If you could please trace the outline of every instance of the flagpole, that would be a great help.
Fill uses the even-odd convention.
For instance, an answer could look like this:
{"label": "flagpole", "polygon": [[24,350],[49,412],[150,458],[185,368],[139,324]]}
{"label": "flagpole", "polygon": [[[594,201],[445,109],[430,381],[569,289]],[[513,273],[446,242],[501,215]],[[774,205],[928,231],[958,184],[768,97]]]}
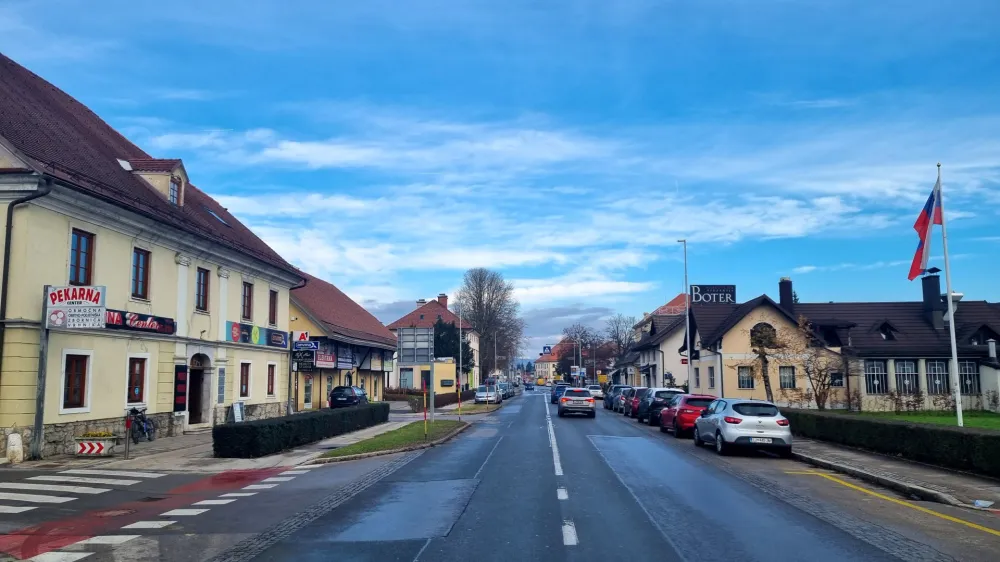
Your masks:
{"label": "flagpole", "polygon": [[952,388],[956,404],[957,423],[959,427],[964,427],[963,412],[960,387],[960,376],[958,365],[956,335],[956,322],[953,298],[948,251],[948,243],[946,221],[943,203],[943,196],[941,184],[941,164],[937,163],[938,175],[936,186],[938,205],[941,210],[941,220],[943,244],[944,265],[946,284],[946,297],[948,308],[951,355]]}

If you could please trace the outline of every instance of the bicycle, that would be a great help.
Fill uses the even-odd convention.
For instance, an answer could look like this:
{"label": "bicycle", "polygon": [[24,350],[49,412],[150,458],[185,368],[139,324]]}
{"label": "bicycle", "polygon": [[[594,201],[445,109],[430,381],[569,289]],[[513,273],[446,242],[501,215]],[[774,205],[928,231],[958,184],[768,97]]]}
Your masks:
{"label": "bicycle", "polygon": [[131,437],[134,444],[139,444],[140,438],[144,437],[148,441],[153,441],[156,436],[156,425],[154,421],[145,416],[146,408],[131,408],[129,411],[129,416],[131,419]]}

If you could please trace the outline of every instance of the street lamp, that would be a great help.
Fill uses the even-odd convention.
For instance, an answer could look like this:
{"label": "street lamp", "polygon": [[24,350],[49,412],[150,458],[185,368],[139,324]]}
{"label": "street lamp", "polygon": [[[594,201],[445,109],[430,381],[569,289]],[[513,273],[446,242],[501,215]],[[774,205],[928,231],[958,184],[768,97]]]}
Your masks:
{"label": "street lamp", "polygon": [[685,325],[686,329],[685,333],[687,356],[687,370],[689,391],[693,382],[692,375],[692,364],[693,352],[691,343],[690,324],[690,289],[688,285],[687,239],[681,239],[677,241],[683,245],[684,267],[685,308]]}

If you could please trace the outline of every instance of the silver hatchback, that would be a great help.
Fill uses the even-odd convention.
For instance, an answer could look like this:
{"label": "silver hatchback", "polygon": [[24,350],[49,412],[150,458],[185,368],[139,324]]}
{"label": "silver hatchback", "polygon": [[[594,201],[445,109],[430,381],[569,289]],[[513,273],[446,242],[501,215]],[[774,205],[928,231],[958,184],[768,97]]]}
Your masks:
{"label": "silver hatchback", "polygon": [[771,402],[741,399],[717,399],[712,402],[695,421],[694,434],[694,442],[697,447],[705,443],[713,444],[717,453],[724,455],[734,448],[738,447],[775,450],[785,457],[790,456],[792,451],[792,437],[789,420],[782,415],[777,407]]}

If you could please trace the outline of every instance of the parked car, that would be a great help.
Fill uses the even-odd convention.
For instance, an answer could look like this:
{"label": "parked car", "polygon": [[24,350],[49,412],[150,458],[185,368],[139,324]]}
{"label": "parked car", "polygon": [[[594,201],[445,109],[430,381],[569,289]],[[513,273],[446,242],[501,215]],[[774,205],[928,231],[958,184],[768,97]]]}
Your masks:
{"label": "parked car", "polygon": [[498,383],[497,387],[501,393],[502,398],[505,399],[512,397],[512,389],[509,383]]}
{"label": "parked car", "polygon": [[695,422],[702,412],[716,397],[710,395],[690,394],[683,394],[678,396],[665,408],[661,409],[660,422],[660,431],[665,432],[672,432],[674,436],[679,438],[684,436],[694,428]]}
{"label": "parked car", "polygon": [[529,383],[525,383],[525,390],[534,390],[535,385],[533,384],[535,383],[527,382]]}
{"label": "parked car", "polygon": [[586,387],[591,393],[591,394],[595,399],[599,399],[603,400],[604,396],[604,392],[602,388],[599,384],[593,384]]}
{"label": "parked car", "polygon": [[567,387],[563,394],[559,399],[557,414],[560,418],[568,414],[577,413],[584,414],[592,418],[596,417],[596,401],[589,390],[585,388],[571,388]]}
{"label": "parked car", "polygon": [[477,389],[475,397],[475,403],[478,404],[483,403],[487,404],[494,403],[500,403],[501,399],[495,386],[480,385]]}
{"label": "parked car", "polygon": [[696,446],[701,446],[704,442],[713,444],[718,454],[725,455],[732,449],[739,447],[776,450],[784,457],[790,456],[792,451],[792,437],[789,420],[783,416],[774,404],[766,401],[731,399],[718,399],[711,402],[695,421],[693,438]]}
{"label": "parked car", "polygon": [[623,389],[628,387],[624,385],[617,384],[609,386],[604,396],[604,408],[614,410],[615,408],[614,404]]}
{"label": "parked car", "polygon": [[639,403],[637,410],[637,420],[640,424],[647,420],[649,425],[653,426],[658,425],[660,412],[675,395],[684,394],[684,390],[679,388],[660,387],[658,388],[650,388]]}
{"label": "parked car", "polygon": [[636,417],[639,403],[649,389],[648,387],[636,387],[633,392],[625,403],[625,411],[623,412],[626,416],[634,418]]}
{"label": "parked car", "polygon": [[550,404],[557,404],[558,400],[569,386],[568,384],[557,384],[552,387],[552,391],[550,397]]}
{"label": "parked car", "polygon": [[337,386],[331,390],[329,398],[330,408],[346,407],[367,404],[369,401],[366,393],[362,388],[351,386]]}
{"label": "parked car", "polygon": [[625,410],[625,406],[630,400],[635,391],[635,387],[627,387],[621,390],[616,403],[616,407],[615,411],[619,412],[624,414]]}

